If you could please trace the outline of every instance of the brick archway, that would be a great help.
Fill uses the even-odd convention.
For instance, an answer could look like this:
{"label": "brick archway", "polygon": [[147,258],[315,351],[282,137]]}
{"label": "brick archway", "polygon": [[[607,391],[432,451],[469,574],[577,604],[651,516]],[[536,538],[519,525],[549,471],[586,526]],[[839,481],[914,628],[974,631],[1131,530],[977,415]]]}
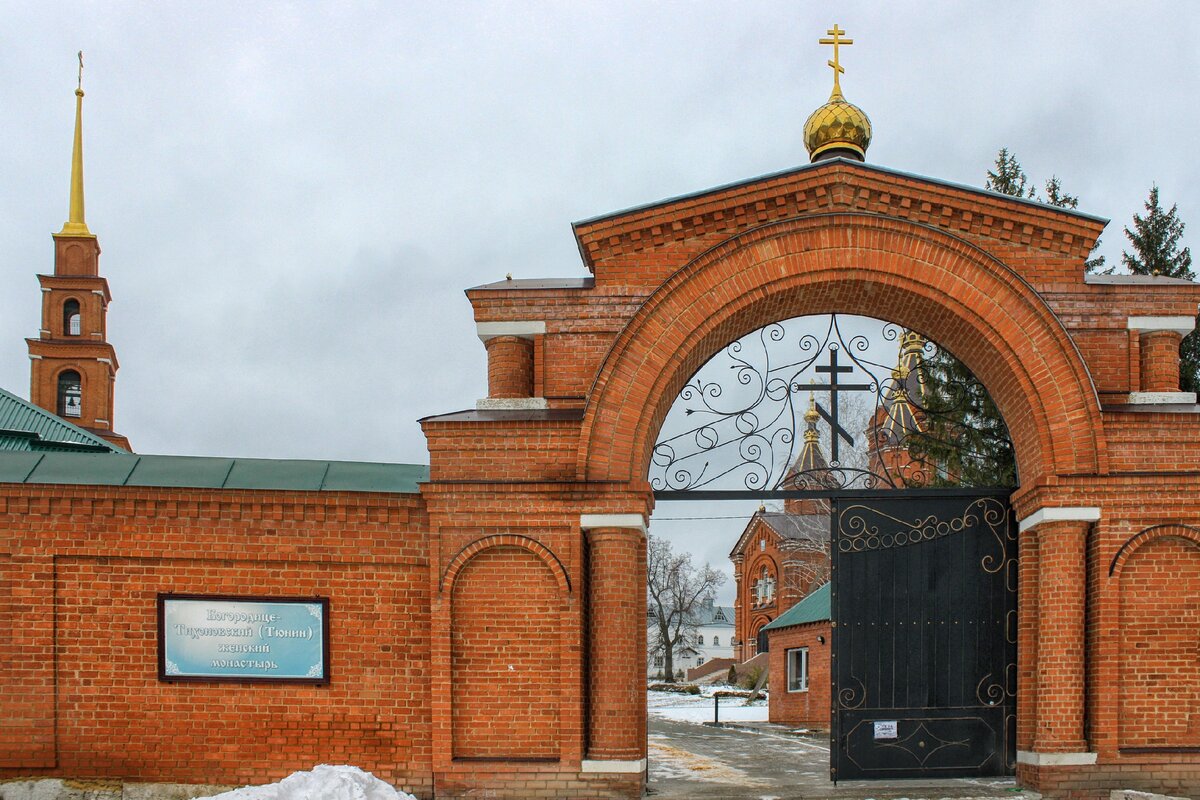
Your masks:
{"label": "brick archway", "polygon": [[1015,447],[1023,487],[1055,475],[1098,475],[1108,470],[1098,396],[1080,354],[1059,320],[1039,294],[1012,269],[976,247],[945,232],[908,221],[863,214],[828,214],[787,220],[759,227],[720,243],[679,269],[649,297],[611,346],[589,395],[579,451],[579,475],[591,481],[638,481],[644,477],[658,429],[681,387],[710,357],[729,342],[768,323],[790,317],[834,312],[879,317],[911,328],[948,347],[985,384],[1006,419]]}

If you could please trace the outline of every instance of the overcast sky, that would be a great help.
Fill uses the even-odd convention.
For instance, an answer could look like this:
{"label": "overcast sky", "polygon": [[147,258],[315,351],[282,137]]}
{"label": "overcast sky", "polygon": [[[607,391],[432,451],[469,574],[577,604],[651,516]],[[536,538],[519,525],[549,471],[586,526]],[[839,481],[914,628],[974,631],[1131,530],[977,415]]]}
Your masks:
{"label": "overcast sky", "polygon": [[[871,116],[875,134],[867,160],[893,168],[980,186],[999,146],[1009,146],[1038,183],[1055,173],[1086,211],[1113,219],[1103,241],[1109,260],[1119,259],[1123,228],[1155,182],[1200,237],[1200,161],[1196,155],[1200,4],[1189,2],[887,2],[787,2],[561,3],[0,3],[6,30],[0,63],[0,386],[28,397],[27,337],[39,330],[38,273],[52,270],[52,238],[66,217],[76,50],[85,50],[87,221],[102,245],[101,270],[113,288],[108,331],[120,359],[114,422],[140,452],[426,462],[417,417],[471,407],[486,391],[485,360],[462,289],[504,277],[584,276],[569,224],[578,219],[806,163],[801,124],[829,93],[828,53],[815,42],[836,21],[856,40],[843,54],[845,94]],[[722,560],[729,543],[696,548],[701,558]]]}

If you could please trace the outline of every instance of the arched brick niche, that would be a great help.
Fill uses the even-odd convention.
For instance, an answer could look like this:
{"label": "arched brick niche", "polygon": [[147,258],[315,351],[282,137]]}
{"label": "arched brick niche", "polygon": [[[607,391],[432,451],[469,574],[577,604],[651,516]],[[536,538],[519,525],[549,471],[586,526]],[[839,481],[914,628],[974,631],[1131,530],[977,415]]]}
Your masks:
{"label": "arched brick niche", "polygon": [[1118,718],[1118,744],[1123,749],[1200,748],[1200,529],[1179,525],[1162,525],[1143,531],[1126,542],[1114,560],[1112,570],[1120,585],[1119,687],[1113,687],[1120,710]]}
{"label": "arched brick niche", "polygon": [[1099,401],[1085,364],[1066,330],[1037,292],[1011,269],[978,248],[947,233],[908,221],[861,214],[832,214],[781,221],[751,230],[716,246],[677,271],[642,306],[611,347],[590,394],[579,453],[579,472],[589,480],[644,480],[658,428],[682,386],[720,347],[772,321],[810,314],[839,313],[873,316],[916,330],[950,350],[985,384],[1007,421],[1015,446],[1023,487],[1053,475],[1104,474],[1107,468]]}
{"label": "arched brick niche", "polygon": [[448,568],[444,585],[450,594],[451,748],[454,759],[524,761],[558,760],[562,739],[559,663],[568,585],[565,574],[555,558],[539,544],[523,537],[493,537],[469,546]]}

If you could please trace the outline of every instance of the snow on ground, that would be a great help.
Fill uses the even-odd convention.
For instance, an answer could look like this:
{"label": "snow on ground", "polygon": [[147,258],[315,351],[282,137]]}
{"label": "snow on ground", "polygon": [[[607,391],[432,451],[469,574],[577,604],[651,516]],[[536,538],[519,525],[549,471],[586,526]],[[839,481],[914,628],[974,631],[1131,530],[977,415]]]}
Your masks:
{"label": "snow on ground", "polygon": [[651,734],[648,738],[649,756],[653,765],[654,780],[686,779],[736,784],[745,787],[757,787],[765,785],[740,769],[712,758],[697,754],[669,744],[666,736],[659,734]]}
{"label": "snow on ground", "polygon": [[277,783],[259,786],[249,786],[196,800],[417,800],[411,795],[398,791],[389,785],[357,767],[318,765],[310,772],[297,772]]}
{"label": "snow on ground", "polygon": [[[675,721],[699,724],[713,721],[714,707],[713,693],[731,687],[723,686],[703,687],[702,694],[696,695],[669,692],[647,691],[648,713]],[[752,706],[745,706],[744,698],[724,697],[720,699],[719,720],[725,722],[768,722],[768,705],[765,699],[756,700]]]}

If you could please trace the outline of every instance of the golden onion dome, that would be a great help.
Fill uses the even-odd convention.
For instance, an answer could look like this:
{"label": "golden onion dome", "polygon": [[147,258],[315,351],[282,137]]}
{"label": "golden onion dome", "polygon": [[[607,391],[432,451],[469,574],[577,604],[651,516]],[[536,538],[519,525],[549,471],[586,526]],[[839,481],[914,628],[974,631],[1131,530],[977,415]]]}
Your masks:
{"label": "golden onion dome", "polygon": [[[823,153],[829,156],[846,154],[865,161],[865,152],[871,141],[872,129],[870,119],[861,109],[845,100],[837,85],[828,102],[814,111],[804,123],[804,141],[812,161],[818,161]],[[843,154],[830,151],[845,151]]]}

